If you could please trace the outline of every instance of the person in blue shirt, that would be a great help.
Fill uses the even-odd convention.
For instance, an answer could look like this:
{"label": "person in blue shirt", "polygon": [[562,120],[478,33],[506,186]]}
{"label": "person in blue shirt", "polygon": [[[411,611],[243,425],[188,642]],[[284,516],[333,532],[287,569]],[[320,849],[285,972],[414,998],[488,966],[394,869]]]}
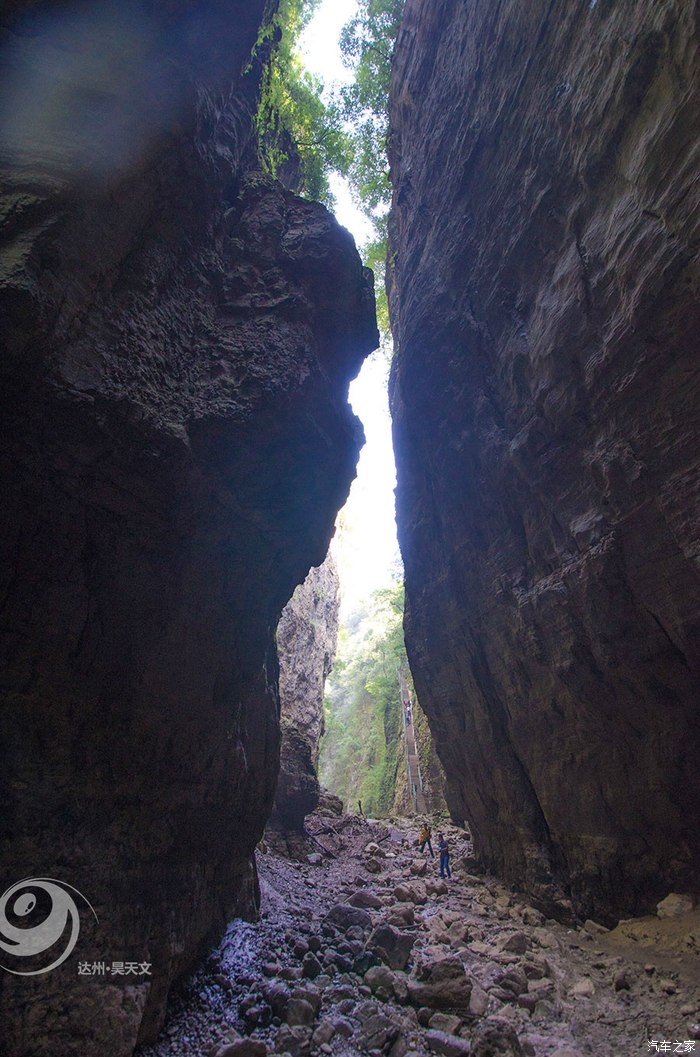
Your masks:
{"label": "person in blue shirt", "polygon": [[438,848],[440,855],[440,877],[451,879],[451,873],[449,861],[449,852],[448,843],[442,832],[438,832]]}

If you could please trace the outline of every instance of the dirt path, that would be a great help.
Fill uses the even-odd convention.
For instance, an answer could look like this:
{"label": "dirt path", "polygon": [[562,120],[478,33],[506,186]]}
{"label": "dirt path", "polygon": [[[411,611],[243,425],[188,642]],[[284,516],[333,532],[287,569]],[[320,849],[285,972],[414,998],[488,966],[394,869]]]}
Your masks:
{"label": "dirt path", "polygon": [[461,831],[444,826],[452,850],[453,880],[441,883],[435,860],[417,855],[414,830],[408,819],[386,822],[313,816],[307,822],[312,835],[302,862],[267,851],[259,855],[263,913],[259,924],[233,922],[221,943],[172,1001],[168,1022],[159,1044],[140,1050],[141,1057],[264,1057],[267,1051],[299,1057],[365,1054],[399,1057],[437,1053],[449,1057],[570,1057],[647,1054],[653,1052],[700,1052],[698,948],[700,944],[700,911],[664,922],[649,918],[625,924],[611,933],[591,923],[577,930],[548,920],[492,878],[469,875],[461,864],[471,847]]}

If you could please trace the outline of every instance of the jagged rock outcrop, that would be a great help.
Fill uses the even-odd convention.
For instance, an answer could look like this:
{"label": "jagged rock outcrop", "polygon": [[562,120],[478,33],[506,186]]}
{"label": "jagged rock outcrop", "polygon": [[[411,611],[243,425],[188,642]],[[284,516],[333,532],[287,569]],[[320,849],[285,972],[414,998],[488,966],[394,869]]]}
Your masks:
{"label": "jagged rock outcrop", "polygon": [[[310,567],[322,561],[353,474],[362,432],[347,404],[347,384],[376,340],[371,285],[347,232],[320,205],[301,201],[256,171],[254,71],[241,77],[262,18],[263,2],[115,3],[96,6],[34,5],[26,22],[2,13],[2,263],[0,273],[2,431],[0,564],[2,703],[0,738],[0,891],[24,877],[53,877],[80,890],[96,910],[97,922],[81,903],[80,938],[71,957],[47,975],[23,977],[0,971],[0,1013],[5,1057],[108,1053],[122,1057],[157,1031],[170,983],[194,958],[203,939],[233,912],[254,910],[257,886],[252,855],[272,805],[278,763],[277,666],[273,635],[281,610]],[[111,973],[114,962],[150,964],[150,972]],[[106,964],[106,969],[81,976],[77,963]]]}
{"label": "jagged rock outcrop", "polygon": [[339,578],[334,558],[330,553],[322,565],[312,569],[303,584],[298,587],[283,611],[277,630],[277,648],[279,660],[279,678],[281,735],[280,770],[272,823],[286,829],[303,830],[305,816],[317,808],[320,790],[317,772],[320,739],[324,728],[323,706],[325,681],[331,670],[335,659],[338,631],[339,607]]}
{"label": "jagged rock outcrop", "polygon": [[407,0],[393,71],[390,148],[394,194],[391,220],[390,297],[397,352],[391,385],[398,472],[397,513],[406,577],[406,630],[411,668],[449,780],[451,809],[472,823],[477,853],[486,865],[551,902],[550,878],[582,911],[603,916],[643,909],[668,892],[697,886],[700,824],[698,676],[700,668],[698,285],[698,114],[697,11],[692,0],[518,4],[508,0]]}

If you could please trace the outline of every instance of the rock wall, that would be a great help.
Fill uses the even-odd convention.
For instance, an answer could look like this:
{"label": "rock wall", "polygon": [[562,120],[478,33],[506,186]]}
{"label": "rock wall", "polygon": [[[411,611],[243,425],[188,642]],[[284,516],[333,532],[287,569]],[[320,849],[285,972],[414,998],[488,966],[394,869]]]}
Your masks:
{"label": "rock wall", "polygon": [[335,662],[339,614],[339,578],[334,558],[330,553],[322,565],[312,569],[303,584],[298,586],[282,613],[277,632],[281,726],[280,770],[272,823],[285,829],[303,830],[305,816],[315,810],[319,801],[320,788],[317,773],[320,739],[324,729],[324,695],[325,681]]}
{"label": "rock wall", "polygon": [[700,823],[698,678],[700,663],[700,535],[698,309],[698,114],[697,9],[692,0],[568,3],[559,0],[474,0],[407,0],[393,71],[390,149],[392,183],[390,300],[396,345],[392,398],[398,469],[397,515],[407,584],[406,631],[412,672],[447,774],[452,814],[470,820],[481,862],[535,893],[550,907],[570,898],[580,912],[606,917],[640,910],[670,890],[697,887]]}
{"label": "rock wall", "polygon": [[[0,1016],[5,1057],[126,1055],[157,1032],[170,984],[232,912],[254,912],[257,887],[252,854],[273,803],[279,744],[275,626],[294,588],[326,553],[335,518],[353,476],[362,430],[347,405],[347,385],[376,341],[372,287],[349,236],[320,205],[301,201],[259,173],[251,116],[255,103],[255,70],[241,77],[260,25],[263,2],[144,3],[34,4],[24,20],[7,7],[2,14],[0,156],[3,172],[0,284],[1,375],[0,684],[0,892],[23,878],[50,877],[77,888],[93,906],[97,921],[77,896],[81,929],[73,954],[55,970],[31,978],[0,970]],[[33,917],[21,918],[16,901],[2,909],[1,934],[49,913],[40,892]],[[13,958],[3,947],[0,962],[18,972],[47,966],[47,958]],[[111,972],[114,962],[151,966],[127,976]],[[80,962],[107,967],[80,974]]]}

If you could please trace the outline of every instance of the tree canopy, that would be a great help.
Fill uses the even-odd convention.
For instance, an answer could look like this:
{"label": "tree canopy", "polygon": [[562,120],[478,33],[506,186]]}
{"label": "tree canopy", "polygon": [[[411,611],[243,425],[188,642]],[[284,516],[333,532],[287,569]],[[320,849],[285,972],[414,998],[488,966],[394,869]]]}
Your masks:
{"label": "tree canopy", "polygon": [[332,206],[328,177],[330,171],[348,172],[352,158],[351,138],[344,126],[340,105],[335,101],[323,102],[323,83],[306,71],[296,49],[298,38],[318,7],[320,0],[280,0],[278,10],[264,23],[257,45],[259,52],[269,53],[263,67],[257,122],[262,161],[270,173],[304,196]]}
{"label": "tree canopy", "polygon": [[386,154],[386,139],[388,128],[388,97],[393,49],[405,0],[359,0],[357,13],[343,28],[339,42],[344,63],[353,73],[353,83],[325,93],[323,83],[305,70],[297,51],[298,38],[318,7],[320,0],[280,0],[279,8],[263,28],[258,45],[271,51],[263,72],[258,120],[262,159],[269,172],[282,179],[301,194],[333,206],[328,177],[334,170],[347,178],[356,203],[373,224],[376,235],[365,249],[365,263],[375,271],[379,326],[385,336],[390,328],[383,281],[386,252],[386,222],[390,199]]}

